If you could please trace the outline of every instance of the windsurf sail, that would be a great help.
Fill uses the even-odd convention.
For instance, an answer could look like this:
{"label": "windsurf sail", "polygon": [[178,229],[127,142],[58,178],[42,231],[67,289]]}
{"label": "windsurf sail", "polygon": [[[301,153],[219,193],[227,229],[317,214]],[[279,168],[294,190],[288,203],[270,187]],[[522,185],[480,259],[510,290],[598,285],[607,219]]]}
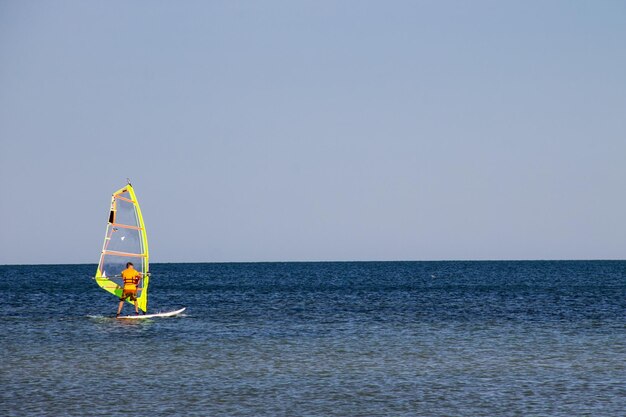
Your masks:
{"label": "windsurf sail", "polygon": [[[147,236],[143,219],[139,204],[133,188],[129,182],[126,186],[113,193],[104,241],[95,279],[99,286],[110,293],[120,297],[122,293],[123,281],[120,274],[126,267],[127,262],[132,262],[136,270],[141,273],[137,296],[138,308],[145,312],[147,308],[147,302],[149,279],[149,257]],[[129,303],[134,304],[134,302],[128,300]]]}

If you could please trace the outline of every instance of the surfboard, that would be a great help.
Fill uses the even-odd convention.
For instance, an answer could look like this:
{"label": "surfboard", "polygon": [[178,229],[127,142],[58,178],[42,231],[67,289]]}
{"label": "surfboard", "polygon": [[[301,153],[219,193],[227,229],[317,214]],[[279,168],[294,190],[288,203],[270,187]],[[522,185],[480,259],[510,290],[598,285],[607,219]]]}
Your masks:
{"label": "surfboard", "polygon": [[173,311],[156,313],[141,315],[132,315],[120,316],[116,318],[118,319],[147,319],[161,317],[170,317],[175,316],[181,313],[187,309],[185,308],[181,308],[181,309]]}

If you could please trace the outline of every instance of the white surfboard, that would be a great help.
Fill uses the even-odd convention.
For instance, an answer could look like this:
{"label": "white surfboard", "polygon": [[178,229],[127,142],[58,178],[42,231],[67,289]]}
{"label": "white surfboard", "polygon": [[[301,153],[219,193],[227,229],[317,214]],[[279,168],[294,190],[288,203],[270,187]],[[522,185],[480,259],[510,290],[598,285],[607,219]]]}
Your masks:
{"label": "white surfboard", "polygon": [[163,312],[141,315],[132,315],[120,316],[116,318],[118,319],[146,319],[160,317],[171,317],[179,314],[186,310],[186,308],[181,308],[181,309],[173,311],[167,312]]}

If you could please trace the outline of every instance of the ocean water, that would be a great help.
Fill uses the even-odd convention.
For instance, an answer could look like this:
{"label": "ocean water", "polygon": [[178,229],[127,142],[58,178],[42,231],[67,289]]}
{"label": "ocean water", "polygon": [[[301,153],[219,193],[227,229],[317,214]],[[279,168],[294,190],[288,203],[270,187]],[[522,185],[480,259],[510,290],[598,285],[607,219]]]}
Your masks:
{"label": "ocean water", "polygon": [[174,264],[153,264],[149,309],[155,311],[188,307],[182,317],[129,322],[113,319],[118,302],[91,279],[96,265],[0,266],[0,416],[526,416],[626,416],[626,261],[548,261],[544,262],[422,262]]}

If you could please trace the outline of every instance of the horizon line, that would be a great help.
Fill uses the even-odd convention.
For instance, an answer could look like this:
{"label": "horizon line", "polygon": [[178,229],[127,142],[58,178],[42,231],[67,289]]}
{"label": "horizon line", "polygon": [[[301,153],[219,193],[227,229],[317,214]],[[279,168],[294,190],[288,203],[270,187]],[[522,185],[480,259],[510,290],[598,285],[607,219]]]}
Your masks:
{"label": "horizon line", "polygon": [[[589,259],[577,258],[565,259],[545,258],[543,259],[446,259],[424,260],[409,260],[405,259],[393,260],[285,260],[281,261],[277,260],[251,261],[179,261],[151,262],[152,265],[159,264],[270,264],[299,263],[384,263],[403,262],[407,263],[412,262],[416,263],[419,262],[579,262],[602,261],[608,261],[615,262],[626,261],[626,259],[608,258],[593,258]],[[97,265],[97,262],[82,262],[78,263],[12,263],[0,264],[0,266],[52,266],[75,265]]]}

